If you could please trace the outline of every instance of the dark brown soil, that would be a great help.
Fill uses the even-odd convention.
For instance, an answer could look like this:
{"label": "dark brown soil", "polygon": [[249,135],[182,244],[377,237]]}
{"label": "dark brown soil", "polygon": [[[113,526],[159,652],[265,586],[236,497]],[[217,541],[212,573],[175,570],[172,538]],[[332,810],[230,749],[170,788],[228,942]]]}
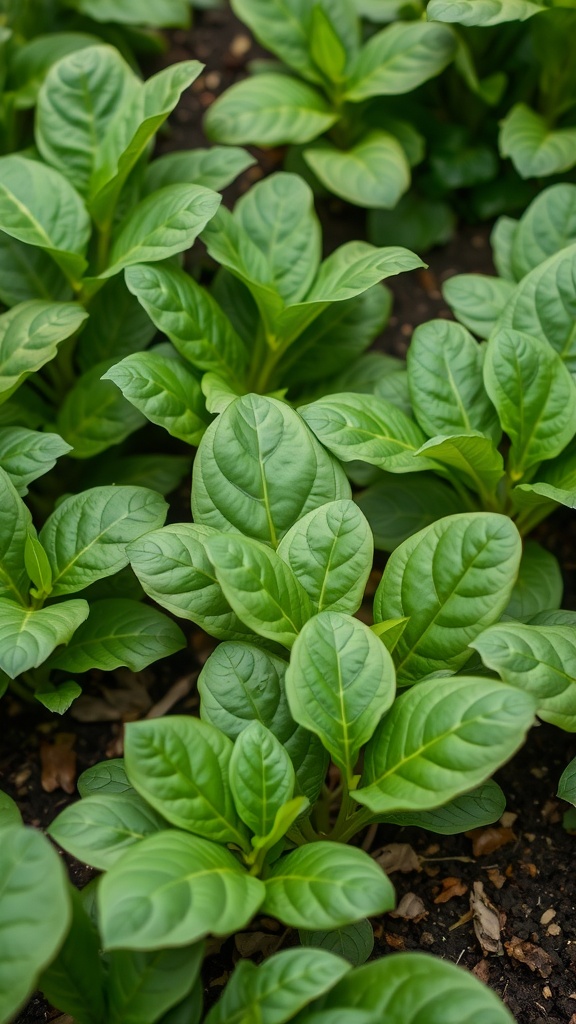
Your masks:
{"label": "dark brown soil", "polygon": [[[548,726],[533,728],[527,745],[496,777],[507,795],[512,832],[507,843],[488,855],[474,856],[470,838],[436,836],[414,829],[381,828],[373,841],[374,849],[390,843],[409,843],[422,858],[420,871],[392,874],[399,900],[409,892],[422,899],[425,916],[416,922],[387,915],[375,921],[376,956],[398,949],[424,949],[469,968],[490,984],[506,1002],[519,1024],[576,1024],[576,889],[573,868],[575,838],[562,828],[563,805],[555,798],[557,781],[565,765],[576,753],[576,739]],[[39,747],[64,732],[74,735],[78,774],[93,763],[121,752],[121,726],[119,722],[87,723],[31,712],[9,697],[2,701],[4,724],[0,764],[0,786],[17,799],[26,822],[43,829],[72,797],[60,789],[48,794],[43,788]],[[184,97],[160,143],[162,152],[206,145],[200,126],[201,115],[216,95],[245,74],[246,62],[261,52],[227,9],[199,13],[192,33],[175,32],[162,64],[195,57],[206,63],[206,70]],[[378,346],[403,356],[415,325],[434,316],[450,316],[441,296],[441,283],[455,272],[492,272],[488,228],[465,227],[448,247],[428,253],[429,270],[390,280],[395,299],[393,316]],[[470,894],[475,882],[483,882],[485,892],[500,918],[503,953],[485,956],[468,917]],[[574,580],[576,531],[573,516],[560,512],[541,528],[539,539],[556,553],[567,569],[567,606],[576,607]],[[176,679],[199,668],[211,642],[193,630],[188,651],[155,667],[150,677],[150,701],[156,700]],[[328,251],[345,240],[364,236],[363,212],[335,200],[319,205]],[[208,957],[204,970],[208,1005],[217,997],[232,967],[251,940],[230,939]],[[229,204],[259,176],[281,166],[281,151],[257,155],[259,163],[226,192],[225,199]],[[253,925],[264,936],[254,940],[254,948],[271,950],[295,942],[296,936],[266,919]],[[17,1024],[38,1024],[59,1016],[36,996],[18,1018]],[[80,887],[92,874],[85,866],[69,861],[71,876]],[[198,700],[193,691],[172,710],[194,712]],[[87,690],[98,694],[98,679],[92,678]],[[436,900],[452,890],[460,893],[441,903]]]}

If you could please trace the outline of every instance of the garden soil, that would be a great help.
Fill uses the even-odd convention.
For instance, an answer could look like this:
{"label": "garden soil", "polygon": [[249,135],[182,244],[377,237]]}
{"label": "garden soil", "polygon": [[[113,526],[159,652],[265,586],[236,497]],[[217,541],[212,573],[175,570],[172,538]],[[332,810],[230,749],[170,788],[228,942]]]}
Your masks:
{"label": "garden soil", "polygon": [[[376,939],[374,957],[404,950],[423,950],[460,964],[491,986],[506,1003],[519,1024],[576,1024],[576,883],[573,869],[576,840],[562,825],[567,806],[555,797],[559,775],[576,752],[576,739],[543,724],[534,728],[524,749],[495,776],[508,798],[503,821],[469,836],[442,837],[411,828],[383,827],[360,838],[391,874],[398,896],[398,911],[373,920]],[[196,713],[198,704],[194,680],[215,642],[193,627],[187,650],[138,675],[123,671],[110,677],[94,672],[85,681],[85,695],[77,707],[84,720],[68,715],[63,719],[30,710],[9,695],[2,700],[3,727],[0,748],[0,786],[16,799],[26,822],[43,829],[73,797],[77,774],[100,760],[122,754],[122,722],[167,712]],[[198,13],[193,31],[173,33],[162,65],[196,57],[207,69],[184,96],[158,146],[162,152],[207,145],[200,126],[202,113],[222,90],[246,74],[247,61],[262,55],[243,26],[225,9]],[[429,269],[388,281],[395,295],[393,315],[377,347],[403,356],[415,326],[429,318],[450,316],[441,296],[441,283],[456,272],[492,272],[488,228],[464,227],[451,244],[428,255]],[[204,969],[207,1007],[217,999],[236,962],[244,955],[257,961],[297,941],[296,933],[262,917],[247,932],[211,947]],[[566,571],[566,607],[576,608],[576,526],[573,515],[559,512],[540,528],[537,539],[559,557]],[[320,209],[326,250],[364,234],[363,212],[332,199]],[[224,194],[229,205],[258,178],[281,166],[283,152],[255,153],[258,163]],[[69,1023],[36,995],[17,1019],[17,1024]],[[92,876],[92,870],[67,857],[72,880],[81,888]],[[189,505],[182,494],[182,518]],[[381,566],[370,581],[376,585]]]}

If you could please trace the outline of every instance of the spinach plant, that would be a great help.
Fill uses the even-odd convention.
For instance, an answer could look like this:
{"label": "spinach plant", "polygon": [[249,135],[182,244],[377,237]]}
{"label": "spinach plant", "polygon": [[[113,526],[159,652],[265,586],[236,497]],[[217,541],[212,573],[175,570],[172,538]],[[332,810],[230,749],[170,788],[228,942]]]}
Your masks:
{"label": "spinach plant", "polygon": [[[95,487],[62,500],[37,534],[30,513],[5,472],[0,469],[0,617],[0,689],[3,693],[9,685],[27,699],[33,696],[51,710],[63,713],[82,689],[69,675],[85,672],[92,668],[110,670],[125,665],[137,671],[163,655],[171,653],[186,645],[182,632],[169,618],[131,598],[99,595],[95,585],[123,569],[128,564],[126,544],[163,524],[168,506],[158,494],[142,487]],[[86,590],[85,597],[71,596]]]}
{"label": "spinach plant", "polygon": [[197,445],[200,427],[205,428],[204,400],[210,412],[219,412],[238,395],[248,392],[295,394],[311,382],[324,381],[328,390],[334,375],[347,368],[365,350],[386,321],[390,308],[390,295],[380,283],[383,278],[423,265],[413,253],[398,247],[376,248],[364,242],[346,243],[321,262],[321,233],[310,188],[294,174],[278,173],[257,184],[238,202],[233,214],[221,208],[201,234],[210,254],[221,265],[212,295],[177,267],[165,262],[127,267],[126,283],[156,325],[168,337],[181,358],[147,352],[129,355],[106,372],[136,409],[177,437]]}

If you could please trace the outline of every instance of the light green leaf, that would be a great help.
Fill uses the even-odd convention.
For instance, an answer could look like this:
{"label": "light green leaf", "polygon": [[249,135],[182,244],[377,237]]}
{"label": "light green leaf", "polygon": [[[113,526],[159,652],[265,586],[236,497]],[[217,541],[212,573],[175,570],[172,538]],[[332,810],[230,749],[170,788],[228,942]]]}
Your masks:
{"label": "light green leaf", "polygon": [[41,970],[52,960],[64,938],[71,919],[70,900],[65,869],[61,858],[41,833],[34,829],[17,826],[2,828],[0,850],[0,869],[2,877],[2,898],[0,912],[0,1020],[9,1022],[34,990]]}
{"label": "light green leaf", "polygon": [[224,596],[238,617],[257,634],[290,648],[303,625],[314,612],[307,594],[290,568],[273,550],[263,544],[237,534],[218,533],[207,539],[206,546]]}
{"label": "light green leaf", "polygon": [[265,1020],[267,1024],[284,1024],[310,1003],[332,987],[351,967],[344,960],[328,951],[313,949],[292,948],[278,953],[267,960],[259,967],[245,959],[238,963],[220,999],[206,1017],[206,1024],[243,1024],[248,1021]]}
{"label": "light green leaf", "polygon": [[172,613],[194,622],[219,639],[253,639],[253,633],[237,618],[224,596],[206,549],[207,540],[218,531],[196,524],[172,524],[162,529],[151,531],[129,545],[127,552],[131,566],[148,596]]}
{"label": "light green leaf", "polygon": [[194,465],[192,493],[192,509],[195,522],[223,530],[233,530],[276,546],[294,523],[312,509],[331,501],[350,497],[350,487],[341,466],[321,446],[296,412],[280,401],[252,394],[236,400],[210,425],[200,444]]}
{"label": "light green leaf", "polygon": [[475,638],[471,645],[479,652],[485,665],[500,675],[504,682],[534,697],[539,717],[569,732],[576,732],[576,643],[573,626],[539,626],[510,622],[496,624]]}
{"label": "light green leaf", "polygon": [[290,567],[306,591],[317,611],[328,609],[354,614],[360,606],[373,561],[373,541],[369,524],[354,502],[344,499],[336,502],[331,502],[312,510],[296,522],[279,544],[278,554]]}
{"label": "light green leaf", "polygon": [[110,367],[110,360],[94,365],[78,378],[66,395],[58,410],[56,424],[59,432],[72,447],[70,457],[78,459],[90,458],[120,443],[146,423],[146,418],[126,400],[112,381],[102,380],[102,375]]}
{"label": "light green leaf", "polygon": [[257,721],[252,721],[239,735],[234,745],[229,767],[230,785],[236,809],[241,819],[256,837],[266,837],[273,827],[278,813],[283,805],[292,799],[295,782],[294,768],[286,750],[270,730]]}
{"label": "light green leaf", "polygon": [[312,930],[321,929],[328,930],[355,922],[365,917],[386,912],[394,907],[395,900],[393,887],[381,868],[363,851],[356,847],[321,841],[299,848],[280,859],[272,868],[265,882],[266,896],[263,907],[264,912],[272,915],[288,926]]}
{"label": "light green leaf", "polygon": [[478,512],[449,516],[440,520],[411,537],[391,554],[375,596],[374,615],[376,622],[407,616],[410,620],[394,652],[398,682],[410,684],[433,672],[446,669],[454,671],[462,667],[470,657],[469,645],[476,636],[499,618],[508,603],[520,564],[521,542],[517,529],[508,517],[499,514]]}
{"label": "light green leaf", "polygon": [[385,131],[373,131],[366,134],[352,149],[342,150],[325,140],[304,150],[303,155],[306,162],[323,185],[332,192],[349,202],[368,208],[393,208],[410,184],[410,168],[402,147],[394,136]]}
{"label": "light green leaf", "polygon": [[128,564],[126,545],[162,525],[168,510],[166,502],[154,492],[142,487],[111,486],[92,488],[63,500],[49,518],[40,532],[40,540],[48,555],[53,572],[53,597],[81,590],[97,580],[114,574]]}
{"label": "light green leaf", "polygon": [[[205,948],[201,942],[183,948],[155,950],[150,953],[116,949],[108,957],[108,973],[107,990],[110,1009],[107,1024],[144,1024],[151,1019],[164,1024],[164,1014],[185,999],[197,984]],[[187,1017],[187,1024],[195,1024],[190,1010]]]}
{"label": "light green leaf", "polygon": [[323,444],[342,461],[349,462],[357,459],[391,472],[403,473],[436,468],[435,463],[423,458],[416,460],[413,456],[426,440],[426,436],[418,425],[397,407],[378,396],[344,393],[329,396],[299,410],[301,416]]}
{"label": "light green leaf", "polygon": [[555,556],[534,541],[528,540],[524,545],[519,574],[511,594],[510,601],[505,610],[503,617],[523,621],[530,619],[539,612],[560,608],[563,591],[563,581],[560,566]]}
{"label": "light green leaf", "polygon": [[284,74],[264,73],[237,83],[230,88],[210,106],[204,120],[204,130],[210,140],[230,145],[239,144],[249,144],[262,147],[269,147],[291,143],[298,144],[309,142],[329,129],[337,121],[337,115],[318,91],[307,84]]}
{"label": "light green leaf", "polygon": [[81,861],[103,871],[107,870],[132,846],[148,836],[166,828],[166,821],[135,792],[129,791],[123,793],[100,793],[91,795],[66,807],[49,826],[48,832],[53,839],[68,852]]}
{"label": "light green leaf", "polygon": [[110,671],[126,665],[132,672],[138,672],[160,658],[169,656],[186,646],[186,639],[177,625],[170,619],[156,610],[137,601],[120,598],[109,598],[91,604],[90,615],[86,623],[78,629],[69,645],[51,658],[50,666],[72,672],[85,672],[95,668],[105,671]]}
{"label": "light green leaf", "polygon": [[212,842],[171,829],[147,838],[126,853],[114,867],[103,876],[98,893],[102,937],[106,950],[124,948],[156,950],[165,945],[177,947],[197,941],[209,934],[228,935],[245,927],[261,904],[265,893],[264,883],[247,874],[230,851]]}
{"label": "light green leaf", "polygon": [[1,620],[0,625],[0,669],[13,679],[23,672],[39,667],[59,644],[66,644],[80,624],[88,617],[89,607],[86,601],[77,600],[38,609],[26,608],[2,597],[0,601]]}
{"label": "light green leaf", "polygon": [[127,219],[121,224],[111,250],[109,267],[99,276],[103,278],[111,277],[130,265],[163,260],[190,247],[216,211],[222,198],[210,190],[194,185],[176,184],[166,186],[143,199],[130,213]]}
{"label": "light green leaf", "polygon": [[476,828],[480,828],[498,821],[506,808],[506,798],[499,786],[491,779],[474,789],[456,798],[436,809],[410,812],[397,812],[385,817],[386,822],[404,826],[413,826],[444,835],[460,834]]}
{"label": "light green leaf", "polygon": [[35,529],[30,526],[26,539],[24,551],[24,562],[27,573],[36,591],[34,596],[43,599],[50,593],[52,586],[52,571],[46,553],[37,538]]}
{"label": "light green leaf", "polygon": [[397,811],[422,810],[438,807],[483,782],[520,747],[534,719],[535,703],[532,697],[492,679],[458,677],[423,681],[396,700],[390,712],[384,717],[366,749],[363,775],[353,797],[379,816]]}
{"label": "light green leaf", "polygon": [[274,850],[273,858],[277,858],[281,853],[285,843],[280,846],[280,841],[285,838],[294,824],[309,808],[310,802],[306,796],[298,796],[293,798],[279,808],[275,816],[273,825],[268,833],[262,837],[254,836],[251,841],[255,852],[251,856],[252,861],[257,853],[260,858]]}
{"label": "light green leaf", "polygon": [[442,26],[421,22],[401,22],[390,26],[373,35],[361,50],[351,69],[345,95],[347,101],[358,102],[374,96],[404,94],[416,88],[424,82],[438,74],[449,64],[456,52],[456,40],[451,30]]}
{"label": "light green leaf", "polygon": [[30,583],[25,566],[25,550],[28,534],[32,524],[30,513],[20,497],[6,472],[0,468],[0,595],[27,606]]}
{"label": "light green leaf", "polygon": [[307,303],[318,302],[326,303],[346,300],[364,292],[388,276],[426,266],[416,255],[405,248],[396,246],[376,247],[362,241],[353,241],[342,245],[330,254],[323,262],[310,292],[307,296]]}
{"label": "light green leaf", "polygon": [[420,474],[416,477],[409,475],[395,475],[384,473],[379,481],[369,487],[357,496],[358,505],[366,516],[374,535],[375,547],[385,551],[391,551],[413,534],[445,516],[466,511],[463,501],[450,486],[431,474]]}
{"label": "light green leaf", "polygon": [[515,283],[517,279],[512,264],[512,255],[515,237],[519,226],[519,221],[507,216],[500,216],[493,227],[490,237],[494,264],[500,277]]}
{"label": "light green leaf", "polygon": [[326,611],[314,616],[304,627],[295,644],[286,676],[286,691],[292,716],[299,724],[317,735],[343,772],[350,787],[360,749],[369,739],[382,715],[391,706],[395,693],[395,675],[392,659],[385,646],[366,625],[353,618],[334,611]]}
{"label": "light green leaf", "polygon": [[[320,4],[316,3],[313,7],[310,25],[310,33],[309,50],[311,59],[320,72],[332,82],[337,84],[343,81],[347,60],[347,53],[343,42],[339,37],[335,26],[327,13]],[[345,8],[346,4],[340,2],[340,8]]]}
{"label": "light green leaf", "polygon": [[233,803],[229,777],[233,745],[227,737],[211,725],[188,716],[178,715],[161,719],[131,723],[126,730],[125,759],[126,770],[130,781],[143,798],[173,825],[222,844],[232,843],[245,849],[247,845],[246,833]]}
{"label": "light green leaf", "polygon": [[576,241],[576,185],[567,183],[559,183],[549,187],[539,194],[529,206],[516,226],[511,251],[511,260],[515,278],[520,279],[549,257]]}
{"label": "light green leaf", "polygon": [[500,127],[499,147],[502,156],[510,158],[521,178],[542,177],[567,171],[576,164],[576,127],[570,127],[553,129],[545,118],[523,103],[516,103],[508,112]]}
{"label": "light green leaf", "polygon": [[0,465],[10,477],[19,494],[24,495],[28,493],[28,484],[53,468],[58,458],[71,450],[69,445],[57,434],[40,432],[17,427],[0,428]]}
{"label": "light green leaf", "polygon": [[79,195],[65,177],[58,171],[37,161],[16,154],[0,158],[0,221],[4,232],[25,243],[45,250],[63,271],[67,278],[79,281],[87,265],[84,255],[90,235],[90,221],[85,207]]}
{"label": "light green leaf", "polygon": [[188,27],[190,14],[188,0],[147,0],[145,9],[137,0],[121,0],[120,4],[115,0],[74,0],[73,5],[82,13],[98,22],[112,22],[129,25],[148,25],[154,28],[184,28]]}
{"label": "light green leaf", "polygon": [[529,0],[430,0],[427,9],[427,16],[429,20],[435,20],[445,22],[454,22],[469,26],[478,26],[486,27],[512,21],[523,21],[540,12],[542,8],[541,3],[534,3]]}
{"label": "light green leaf", "polygon": [[381,641],[389,652],[392,653],[404,631],[409,620],[406,616],[405,618],[391,619],[382,622],[373,624],[370,628],[373,632]]}
{"label": "light green leaf", "polygon": [[432,438],[423,445],[415,455],[430,458],[449,470],[455,470],[464,480],[468,487],[477,492],[490,507],[490,500],[495,494],[497,486],[504,473],[503,457],[489,438],[477,432],[448,436],[440,435]]}
{"label": "light green leaf", "polygon": [[118,276],[109,280],[90,300],[89,307],[90,313],[89,318],[78,339],[75,356],[80,369],[85,372],[97,364],[108,360],[108,365],[124,356],[147,348],[155,333],[155,326],[137,300],[128,290],[122,277]]}
{"label": "light green leaf", "polygon": [[358,966],[366,962],[372,953],[374,946],[374,932],[371,924],[366,918],[358,922],[342,927],[333,931],[313,931],[299,930],[299,936],[301,944],[306,947],[322,949],[342,957],[354,966]]}
{"label": "light green leaf", "polygon": [[576,433],[576,387],[568,370],[552,347],[547,342],[517,331],[503,329],[496,332],[488,344],[484,373],[484,380],[487,392],[496,408],[502,425],[512,442],[508,459],[511,479],[517,483],[529,468],[542,461],[559,455]]}
{"label": "light green leaf", "polygon": [[49,710],[54,713],[63,715],[82,692],[81,687],[73,680],[69,680],[53,688],[35,692],[33,697]]}
{"label": "light green leaf", "polygon": [[461,325],[445,320],[433,320],[416,327],[407,354],[408,378],[411,402],[415,418],[428,436],[462,434],[477,431],[484,434],[498,444],[501,432],[496,413],[484,389],[482,377],[484,350]]}
{"label": "light green leaf", "polygon": [[0,315],[0,401],[5,401],[29,375],[35,372],[56,356],[59,344],[76,332],[87,318],[86,312],[76,303],[57,303],[32,300],[21,304]]}
{"label": "light green leaf", "polygon": [[169,153],[154,160],[146,169],[144,180],[144,190],[146,195],[167,185],[184,182],[196,184],[220,192],[229,185],[241,174],[256,163],[254,157],[244,149],[235,147],[213,146],[207,149],[199,149]]}
{"label": "light green leaf", "polygon": [[481,338],[488,338],[514,292],[515,286],[513,282],[483,274],[460,274],[449,278],[444,284],[442,290],[444,298],[462,324]]}
{"label": "light green leaf", "polygon": [[16,802],[6,793],[0,790],[0,828],[4,828],[16,825],[22,825],[22,817]]}

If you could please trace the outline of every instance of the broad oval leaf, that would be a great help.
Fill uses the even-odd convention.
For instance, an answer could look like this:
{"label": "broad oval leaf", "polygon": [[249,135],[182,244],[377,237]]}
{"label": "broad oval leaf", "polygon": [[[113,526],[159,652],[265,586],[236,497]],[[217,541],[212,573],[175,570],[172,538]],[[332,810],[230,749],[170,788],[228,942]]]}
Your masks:
{"label": "broad oval leaf", "polygon": [[299,848],[281,858],[272,868],[265,881],[266,895],[263,906],[264,912],[272,915],[288,926],[312,930],[336,928],[393,909],[395,902],[394,890],[389,880],[377,863],[358,847],[320,841]]}
{"label": "broad oval leaf", "polygon": [[534,719],[536,701],[530,696],[492,679],[459,677],[424,681],[401,696],[381,722],[366,748],[363,774],[353,798],[380,816],[391,812],[428,809],[438,807],[483,782],[520,747]]}
{"label": "broad oval leaf", "polygon": [[414,89],[443,70],[456,54],[456,40],[451,30],[440,25],[414,21],[394,24],[373,35],[361,50],[352,67],[346,87],[345,98],[352,102],[358,102],[374,96],[403,94]]}
{"label": "broad oval leaf", "polygon": [[299,937],[302,945],[312,948],[320,948],[342,957],[354,966],[358,966],[366,962],[372,953],[374,946],[374,933],[372,925],[367,919],[363,919],[358,922],[330,931],[312,931],[300,930]]}
{"label": "broad oval leaf", "polygon": [[133,789],[126,775],[123,758],[113,758],[106,761],[100,762],[82,772],[78,779],[77,784],[78,791],[81,797],[87,797],[94,794],[105,793],[115,794],[124,793]]}
{"label": "broad oval leaf", "polygon": [[410,185],[410,168],[402,146],[394,136],[385,131],[372,131],[363,136],[357,144],[348,150],[343,150],[324,140],[313,146],[307,147],[303,152],[304,159],[321,183],[332,192],[349,202],[368,208],[393,208]]}
{"label": "broad oval leaf", "polygon": [[321,446],[296,412],[278,400],[251,394],[235,401],[210,425],[200,444],[194,465],[192,495],[192,511],[196,522],[222,530],[233,530],[276,546],[294,523],[312,509],[329,501],[350,497],[350,487],[341,467]]}
{"label": "broad oval leaf", "polygon": [[254,157],[244,149],[235,147],[211,146],[210,148],[180,151],[168,153],[153,160],[146,169],[144,180],[144,192],[148,194],[167,185],[182,182],[193,182],[198,185],[220,192],[229,185],[241,174],[256,163]]}
{"label": "broad oval leaf", "polygon": [[573,759],[564,770],[559,780],[557,794],[560,798],[576,805],[576,759]]}
{"label": "broad oval leaf", "polygon": [[480,828],[498,821],[504,812],[506,805],[506,798],[500,787],[491,779],[476,788],[433,810],[427,810],[386,814],[384,821],[403,826],[413,826],[444,835],[460,834],[476,828]]}
{"label": "broad oval leaf", "polygon": [[510,158],[521,178],[542,177],[567,171],[576,164],[576,127],[551,128],[548,119],[538,113],[523,103],[515,103],[508,112],[500,126],[499,147],[501,155]]}
{"label": "broad oval leaf", "polygon": [[534,697],[539,717],[569,732],[576,732],[576,640],[574,630],[571,626],[554,625],[539,626],[510,622],[497,623],[481,634],[471,644],[480,654],[485,665],[500,675],[504,682]]}
{"label": "broad oval leaf", "polygon": [[67,931],[71,916],[68,884],[63,862],[49,842],[37,830],[16,825],[2,829],[0,847],[0,867],[2,878],[2,897],[0,910],[0,1019],[9,1022],[34,989],[40,972],[55,955]]}
{"label": "broad oval leaf", "polygon": [[416,454],[418,458],[423,457],[433,459],[451,475],[450,471],[455,472],[456,478],[461,477],[469,488],[478,493],[488,508],[494,506],[497,487],[504,474],[504,460],[492,441],[484,435],[475,431],[465,434],[433,437],[423,445]]}
{"label": "broad oval leaf", "polygon": [[34,373],[56,356],[59,344],[76,332],[87,318],[86,312],[76,303],[59,303],[31,300],[14,307],[0,316],[0,402],[5,401],[28,376]]}
{"label": "broad oval leaf", "polygon": [[478,512],[445,517],[411,537],[392,553],[374,599],[374,615],[377,622],[395,618],[409,617],[409,621],[394,652],[398,682],[410,684],[433,672],[446,669],[454,671],[462,667],[470,656],[469,643],[486,628],[497,620],[507,606],[519,568],[522,548],[520,536],[511,520],[500,514]]}
{"label": "broad oval leaf", "polygon": [[13,679],[23,672],[39,667],[59,644],[66,644],[79,626],[88,617],[89,605],[85,600],[72,600],[60,604],[47,606],[37,609],[27,608],[3,597],[0,601],[0,669]]}
{"label": "broad oval leaf", "polygon": [[553,554],[540,546],[537,542],[530,540],[524,543],[519,573],[508,604],[504,612],[503,618],[525,621],[542,612],[560,608],[563,592],[563,579],[559,563]]}
{"label": "broad oval leaf", "polygon": [[530,0],[430,0],[427,9],[427,17],[431,20],[436,20],[444,22],[454,22],[468,26],[474,26],[478,25],[486,27],[510,21],[522,21],[542,11],[541,3],[535,3]]}
{"label": "broad oval leaf", "polygon": [[10,827],[23,824],[22,816],[17,804],[7,793],[0,791],[0,828]]}
{"label": "broad oval leaf", "polygon": [[128,564],[126,546],[144,534],[162,525],[169,508],[161,496],[146,488],[123,486],[104,486],[89,489],[64,500],[49,517],[40,532],[40,540],[48,556],[53,573],[52,596],[56,597],[83,589],[95,581],[114,574]]}
{"label": "broad oval leaf", "polygon": [[568,183],[559,183],[549,187],[539,194],[529,206],[517,224],[514,234],[511,250],[511,261],[516,278],[520,279],[552,255],[576,241],[576,185]]}
{"label": "broad oval leaf", "polygon": [[286,677],[286,691],[292,716],[301,725],[317,735],[351,784],[360,749],[368,741],[381,717],[393,702],[395,693],[395,675],[392,659],[384,644],[366,625],[354,618],[337,612],[320,612],[306,624],[295,643]]}
{"label": "broad oval leaf", "polygon": [[442,291],[445,299],[459,321],[467,328],[481,338],[488,338],[515,290],[514,283],[501,278],[478,274],[459,274],[449,278],[444,284]]}
{"label": "broad oval leaf", "polygon": [[368,521],[352,500],[342,499],[312,510],[296,522],[283,538],[278,548],[278,554],[290,567],[304,588],[317,611],[329,609],[352,614],[360,607],[373,559],[373,540]]}
{"label": "broad oval leaf", "polygon": [[[202,942],[174,949],[169,948],[150,952],[127,950],[116,950],[107,956],[108,975],[106,987],[109,1007],[108,1024],[139,1024],[147,1019],[152,1019],[164,1024],[198,1024],[199,1017],[194,1016],[189,1004],[189,997],[197,991],[200,971],[205,950]],[[183,1006],[186,1015],[184,1021],[180,1018],[174,1022],[170,1010],[173,1006],[176,1012]]]}
{"label": "broad oval leaf", "polygon": [[262,882],[248,875],[230,851],[210,841],[175,830],[158,833],[136,844],[103,877],[99,887],[98,898],[103,941],[106,950],[128,948],[143,950],[155,950],[167,945],[177,947],[197,941],[209,934],[228,935],[245,927],[261,904],[266,891]]}
{"label": "broad oval leaf", "polygon": [[162,719],[130,723],[126,730],[125,758],[126,770],[131,783],[146,801],[175,826],[222,844],[231,843],[246,849],[246,834],[234,806],[229,781],[229,768],[233,745],[227,737],[211,725],[191,717],[177,715]]}
{"label": "broad oval leaf", "polygon": [[288,754],[283,746],[276,738],[273,733],[258,721],[254,721],[241,732],[236,740],[230,761],[229,770],[230,785],[236,809],[241,819],[256,837],[266,837],[272,829],[278,812],[293,796],[295,780],[294,770]]}
{"label": "broad oval leaf", "polygon": [[230,145],[245,144],[268,147],[290,143],[306,143],[320,135],[335,123],[337,116],[319,91],[307,84],[284,74],[267,73],[258,75],[235,84],[212,104],[204,120],[204,129],[209,139]]}
{"label": "broad oval leaf", "polygon": [[128,791],[124,793],[107,793],[91,795],[66,807],[49,826],[48,832],[57,843],[82,862],[104,871],[108,869],[132,846],[151,834],[166,829],[166,821],[136,793]]}
{"label": "broad oval leaf", "polygon": [[58,458],[70,451],[70,446],[58,434],[36,431],[18,427],[0,428],[0,464],[10,477],[20,495],[26,495],[28,491],[28,484],[53,468]]}

